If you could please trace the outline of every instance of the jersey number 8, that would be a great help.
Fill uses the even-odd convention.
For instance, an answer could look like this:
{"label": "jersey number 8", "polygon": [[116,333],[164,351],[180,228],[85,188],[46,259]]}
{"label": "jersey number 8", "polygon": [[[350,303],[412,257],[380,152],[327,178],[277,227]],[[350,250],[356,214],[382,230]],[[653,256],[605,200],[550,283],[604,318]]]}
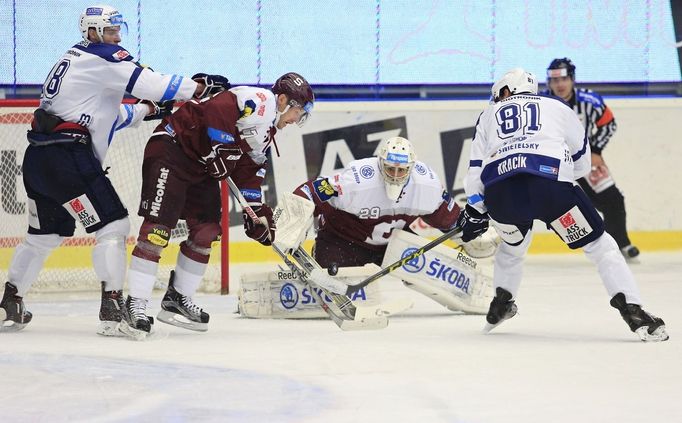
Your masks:
{"label": "jersey number 8", "polygon": [[44,86],[44,94],[46,98],[52,98],[59,93],[60,85],[61,87],[62,80],[66,73],[70,65],[70,61],[65,59],[57,64],[54,68],[50,76],[48,76],[47,80]]}

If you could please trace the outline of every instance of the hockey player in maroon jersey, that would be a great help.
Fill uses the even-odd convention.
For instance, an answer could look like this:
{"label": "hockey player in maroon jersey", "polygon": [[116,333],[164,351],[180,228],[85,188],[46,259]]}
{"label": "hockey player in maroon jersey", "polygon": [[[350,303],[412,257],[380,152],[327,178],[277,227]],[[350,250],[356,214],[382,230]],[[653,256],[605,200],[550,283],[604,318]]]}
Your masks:
{"label": "hockey player in maroon jersey", "polygon": [[245,233],[264,245],[270,245],[276,235],[270,207],[262,202],[261,184],[264,178],[268,151],[277,131],[292,123],[303,124],[313,108],[314,95],[308,82],[297,73],[287,73],[278,79],[270,90],[253,87],[235,87],[200,101],[189,101],[158,126],[146,146],[143,165],[143,184],[139,213],[144,219],[129,267],[129,294],[126,300],[124,318],[120,326],[121,331],[135,338],[143,338],[150,332],[153,322],[145,313],[155,280],[161,251],[168,245],[171,231],[180,219],[185,219],[189,232],[188,239],[181,243],[176,265],[157,318],[163,322],[193,330],[206,331],[209,315],[192,302],[192,298],[201,281],[208,262],[212,244],[220,234],[220,194],[218,181],[230,175],[263,223],[256,225],[245,217]]}

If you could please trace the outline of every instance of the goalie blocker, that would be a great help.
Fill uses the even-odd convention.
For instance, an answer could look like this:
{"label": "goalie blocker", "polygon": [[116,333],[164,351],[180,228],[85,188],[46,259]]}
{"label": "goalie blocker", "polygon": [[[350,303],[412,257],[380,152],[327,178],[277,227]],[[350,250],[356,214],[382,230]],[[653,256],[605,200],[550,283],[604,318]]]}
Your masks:
{"label": "goalie blocker", "polygon": [[[492,277],[484,272],[480,264],[464,253],[443,245],[439,245],[410,261],[392,273],[394,277],[400,278],[407,287],[423,294],[452,311],[476,314],[486,314],[490,303],[494,295],[492,288]],[[407,256],[428,242],[425,238],[400,230],[396,230],[391,237],[382,263],[384,267]]]}

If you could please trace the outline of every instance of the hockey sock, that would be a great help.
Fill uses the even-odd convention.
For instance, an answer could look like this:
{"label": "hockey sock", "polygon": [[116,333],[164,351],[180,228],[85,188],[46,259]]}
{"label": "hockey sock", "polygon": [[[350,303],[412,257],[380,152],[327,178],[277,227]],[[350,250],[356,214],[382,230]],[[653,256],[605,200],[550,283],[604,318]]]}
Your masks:
{"label": "hockey sock", "polygon": [[585,254],[597,267],[603,283],[610,297],[612,297],[621,291],[626,297],[627,303],[641,305],[641,300],[639,291],[633,275],[620,252],[616,243],[612,236],[605,232],[601,237],[583,247]]}

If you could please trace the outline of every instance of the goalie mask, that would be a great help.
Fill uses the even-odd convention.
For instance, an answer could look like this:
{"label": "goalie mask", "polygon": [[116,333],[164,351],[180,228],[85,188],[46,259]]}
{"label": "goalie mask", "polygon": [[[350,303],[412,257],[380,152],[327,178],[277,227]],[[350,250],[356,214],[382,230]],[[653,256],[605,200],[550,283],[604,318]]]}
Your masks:
{"label": "goalie mask", "polygon": [[127,24],[118,10],[111,6],[105,5],[96,5],[87,8],[81,15],[79,25],[83,38],[88,42],[88,32],[89,28],[94,28],[102,42],[104,39],[104,32],[105,28],[116,28],[120,29],[122,35],[126,34],[128,29]]}
{"label": "goalie mask", "polygon": [[398,200],[403,189],[409,179],[413,167],[416,160],[416,155],[412,145],[407,139],[400,137],[394,137],[386,140],[380,149],[378,154],[380,171],[385,183],[387,196],[394,201]]}
{"label": "goalie mask", "polygon": [[537,94],[538,90],[538,84],[537,79],[534,74],[527,72],[521,68],[514,68],[503,75],[501,79],[494,84],[491,91],[493,102],[498,102],[504,88],[508,89],[512,95],[523,93]]}
{"label": "goalie mask", "polygon": [[312,111],[315,98],[311,87],[304,77],[294,72],[290,72],[281,76],[272,86],[271,91],[276,95],[283,94],[287,96],[288,100],[287,107],[281,113],[278,109],[275,124],[276,126],[281,116],[285,113],[292,107],[298,107],[302,110],[297,122],[297,124],[302,127]]}

